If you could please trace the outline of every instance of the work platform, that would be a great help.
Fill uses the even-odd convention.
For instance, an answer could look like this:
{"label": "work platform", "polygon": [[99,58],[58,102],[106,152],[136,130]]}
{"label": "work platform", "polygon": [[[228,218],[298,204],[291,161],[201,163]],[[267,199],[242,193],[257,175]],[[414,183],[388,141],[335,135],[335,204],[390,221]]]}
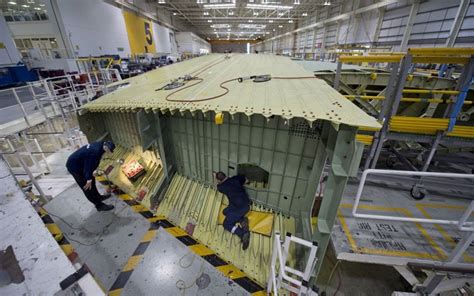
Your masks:
{"label": "work platform", "polygon": [[[352,209],[358,186],[352,183],[347,185],[338,214],[338,222],[332,233],[332,241],[338,258],[342,260],[404,266],[418,260],[445,261],[464,234],[456,226],[390,221],[356,218],[352,214]],[[460,194],[456,188],[450,188],[451,196],[432,192],[421,201],[413,200],[408,189],[403,189],[404,185],[400,184],[400,189],[392,181],[392,188],[384,186],[382,181],[379,185],[367,185],[364,190],[358,212],[381,215],[386,215],[410,218],[427,218],[451,220],[458,220],[460,216],[466,209],[474,197],[471,190],[471,195],[454,198]],[[470,246],[460,261],[467,264],[474,264],[474,246]],[[474,184],[470,187],[474,190]]]}

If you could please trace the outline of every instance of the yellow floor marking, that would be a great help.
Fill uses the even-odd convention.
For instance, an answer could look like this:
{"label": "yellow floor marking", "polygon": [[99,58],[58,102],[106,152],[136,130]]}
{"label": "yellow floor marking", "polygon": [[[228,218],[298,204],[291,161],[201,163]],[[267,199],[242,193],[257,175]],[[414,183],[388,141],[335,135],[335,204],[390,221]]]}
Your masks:
{"label": "yellow floor marking", "polygon": [[[359,248],[354,240],[351,232],[349,229],[340,210],[338,216],[344,231],[351,247],[352,251],[357,252],[361,252],[371,254],[377,254],[395,256],[402,256],[420,258],[441,259],[446,258],[446,254],[444,252],[436,243],[431,237],[423,226],[419,223],[415,223],[416,226],[421,233],[432,247],[436,250],[439,255],[435,255],[428,253],[421,252],[399,251],[382,250],[378,249],[366,248]],[[382,211],[399,212],[403,214],[408,217],[413,217],[411,212],[404,208],[397,208],[380,206],[368,205],[359,205],[360,210],[361,209],[377,211]],[[352,208],[354,205],[345,203],[340,205],[343,208]]]}
{"label": "yellow floor marking", "polygon": [[[454,240],[446,231],[442,226],[438,224],[434,224],[434,226],[446,241],[454,248],[457,244]],[[416,206],[419,211],[428,219],[432,219],[432,217],[424,208],[424,207],[435,208],[446,208],[444,207],[439,207],[442,205],[430,204],[417,204]],[[474,263],[474,257],[469,255],[470,254],[463,254],[463,257],[466,262]],[[465,210],[466,208],[467,207],[457,206],[452,206],[448,207],[445,207],[449,209],[460,210]]]}
{"label": "yellow floor marking", "polygon": [[120,296],[122,292],[123,289],[115,289],[117,290],[109,291],[108,295],[111,296]]}
{"label": "yellow floor marking", "polygon": [[339,209],[338,212],[338,216],[344,231],[351,247],[352,251],[357,252],[359,248],[358,248],[356,243],[345,221],[345,219],[341,211]]}
{"label": "yellow floor marking", "polygon": [[56,224],[50,223],[52,224],[45,224],[47,228],[53,235],[60,234],[62,233],[58,226]]}
{"label": "yellow floor marking", "polygon": [[119,197],[120,198],[123,200],[133,200],[133,196],[132,198],[129,194],[120,194]]}
{"label": "yellow floor marking", "polygon": [[226,265],[218,267],[216,268],[220,271],[227,277],[231,279],[235,279],[244,277],[247,275],[239,269],[233,265],[229,264],[230,265]]}
{"label": "yellow floor marking", "polygon": [[140,204],[136,205],[130,207],[136,212],[140,212],[149,211],[148,208],[147,208]]}
{"label": "yellow floor marking", "polygon": [[156,230],[149,230],[144,236],[141,241],[142,242],[147,242],[153,240],[153,238],[154,238],[156,234]]}
{"label": "yellow floor marking", "polygon": [[130,257],[128,261],[122,271],[122,272],[126,272],[134,269],[140,262],[143,257],[143,255],[137,255]]}
{"label": "yellow floor marking", "polygon": [[188,235],[185,231],[178,227],[171,227],[169,228],[165,228],[165,230],[175,237]]}
{"label": "yellow floor marking", "polygon": [[164,216],[155,216],[157,217],[148,218],[147,220],[150,222],[154,222],[162,220],[164,220],[167,218]]}
{"label": "yellow floor marking", "polygon": [[198,245],[193,245],[189,247],[193,252],[200,256],[204,256],[212,254],[215,252],[205,246],[201,244],[196,244]]}
{"label": "yellow floor marking", "polygon": [[251,294],[251,296],[266,296],[267,294],[265,290],[261,291],[259,291]]}
{"label": "yellow floor marking", "polygon": [[60,246],[63,251],[67,256],[74,252],[74,249],[72,245],[70,244],[66,244],[64,245],[60,245]]}

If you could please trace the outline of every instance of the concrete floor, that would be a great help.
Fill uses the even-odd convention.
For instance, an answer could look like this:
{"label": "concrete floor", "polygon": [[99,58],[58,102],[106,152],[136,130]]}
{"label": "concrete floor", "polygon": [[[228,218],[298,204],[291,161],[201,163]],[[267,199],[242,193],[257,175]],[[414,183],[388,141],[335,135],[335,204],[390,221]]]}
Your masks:
{"label": "concrete floor", "polygon": [[111,198],[104,203],[115,205],[115,210],[107,212],[98,212],[92,204],[86,199],[78,186],[73,185],[55,198],[44,207],[49,214],[71,242],[83,263],[89,267],[103,288],[107,290],[110,288],[128,259],[133,253],[149,226],[149,222],[140,215],[136,213],[123,201],[115,197]]}
{"label": "concrete floor", "polygon": [[227,278],[206,261],[191,251],[184,245],[162,228],[157,231],[157,235],[148,248],[140,265],[135,269],[123,291],[123,295],[151,295],[156,294],[159,290],[159,295],[226,295],[230,296],[245,295],[250,294],[231,280]]}

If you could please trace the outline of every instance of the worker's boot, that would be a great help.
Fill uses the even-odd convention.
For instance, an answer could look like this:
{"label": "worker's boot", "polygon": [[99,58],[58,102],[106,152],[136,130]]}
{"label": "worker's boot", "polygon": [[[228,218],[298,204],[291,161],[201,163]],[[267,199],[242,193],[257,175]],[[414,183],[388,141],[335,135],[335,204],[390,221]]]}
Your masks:
{"label": "worker's boot", "polygon": [[247,217],[243,217],[241,221],[240,220],[240,224],[243,230],[244,229],[246,231],[250,230],[249,229],[249,221]]}
{"label": "worker's boot", "polygon": [[108,193],[101,195],[101,201],[103,201],[111,197],[111,193]]}
{"label": "worker's boot", "polygon": [[245,250],[249,247],[250,237],[250,231],[247,230],[241,237],[242,245],[242,249]]}
{"label": "worker's boot", "polygon": [[112,205],[110,205],[103,203],[100,204],[96,206],[97,211],[109,211],[114,209],[114,206]]}

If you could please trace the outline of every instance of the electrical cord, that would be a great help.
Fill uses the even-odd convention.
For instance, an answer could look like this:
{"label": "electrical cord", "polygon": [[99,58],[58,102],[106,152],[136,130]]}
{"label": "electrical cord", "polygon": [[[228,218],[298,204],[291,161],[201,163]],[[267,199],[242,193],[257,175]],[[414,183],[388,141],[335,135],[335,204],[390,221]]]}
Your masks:
{"label": "electrical cord", "polygon": [[90,231],[83,227],[75,227],[73,226],[60,216],[53,214],[50,212],[45,210],[48,214],[49,215],[55,217],[60,220],[72,229],[81,231],[82,230],[90,234],[94,235],[98,235],[97,239],[92,243],[85,243],[72,238],[64,233],[63,234],[68,240],[72,241],[84,246],[92,246],[97,244],[103,236],[107,233],[108,229],[109,226],[113,224],[113,223],[117,217],[117,215],[123,211],[126,207],[124,207],[119,211],[116,212],[116,207],[119,199],[117,196],[114,205],[115,210],[113,212],[114,216],[109,223],[105,225],[101,231],[97,233],[93,232]]}
{"label": "electrical cord", "polygon": [[4,179],[10,176],[12,176],[11,172],[10,174],[4,175],[6,176],[1,176],[0,179]]}
{"label": "electrical cord", "polygon": [[[215,66],[223,62],[227,59],[225,58],[222,59],[205,67],[196,73],[197,72],[192,72],[193,77],[187,80],[185,78],[183,82],[184,84],[186,81],[197,80],[197,82],[177,89],[166,96],[165,100],[171,102],[189,103],[196,102],[200,102],[212,100],[219,98],[225,95],[231,91],[224,85],[231,82],[236,81],[243,82],[242,77],[235,78],[227,80],[223,82],[218,86],[225,91],[215,96],[208,97],[201,99],[196,100],[186,99],[171,99],[169,98],[177,93],[202,83],[204,79],[196,76]],[[313,79],[320,79],[314,76],[304,76],[300,77],[271,77],[271,79],[284,80],[290,80]],[[163,90],[166,86],[161,87],[155,90],[156,91]]]}
{"label": "electrical cord", "polygon": [[[335,264],[329,260],[329,257],[327,257],[330,262],[334,265],[331,272],[327,282],[326,285],[326,286],[330,286],[329,285],[331,281],[332,277],[334,274],[340,262],[340,260],[337,260],[337,262]],[[338,269],[338,276],[339,282],[338,280],[338,285],[333,295],[334,296],[338,293],[342,282],[341,277],[340,271]],[[327,290],[327,287],[326,288]]]}
{"label": "electrical cord", "polygon": [[[185,89],[192,87],[201,83],[205,80],[201,78],[193,78],[195,79],[199,79],[199,82],[180,88],[167,95],[165,99],[168,101],[173,102],[179,102],[183,103],[194,102],[200,102],[212,100],[219,98],[226,95],[226,94],[230,92],[229,88],[226,87],[225,84],[235,81],[238,81],[242,78],[238,77],[240,78],[235,78],[227,80],[221,83],[220,83],[219,87],[225,90],[224,91],[224,92],[215,96],[208,97],[201,99],[196,100],[176,99],[170,99],[171,96]],[[320,79],[314,76],[303,76],[301,77],[272,77],[272,79],[283,80],[292,80],[313,79]]]}
{"label": "electrical cord", "polygon": [[[201,265],[200,270],[197,277],[188,285],[187,286],[184,280],[180,279],[175,282],[175,286],[181,291],[183,296],[185,295],[187,289],[188,289],[195,285],[198,280],[203,274],[204,264],[204,260]],[[194,253],[190,252],[189,252],[182,256],[178,262],[179,266],[184,269],[186,269],[192,266],[194,262],[195,258],[195,257]],[[182,264],[182,260],[189,255],[193,255],[192,259],[191,259],[189,264],[185,265]]]}

